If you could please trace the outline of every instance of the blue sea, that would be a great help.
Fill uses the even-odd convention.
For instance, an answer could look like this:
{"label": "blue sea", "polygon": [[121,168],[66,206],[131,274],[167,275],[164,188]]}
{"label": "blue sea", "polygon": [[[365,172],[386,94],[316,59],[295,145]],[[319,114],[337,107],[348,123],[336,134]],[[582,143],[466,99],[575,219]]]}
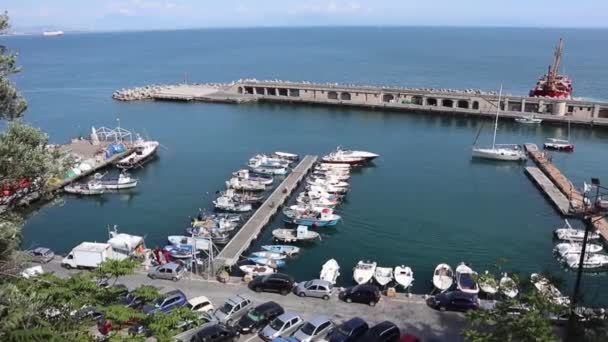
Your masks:
{"label": "blue sea", "polygon": [[[32,212],[24,230],[24,247],[44,244],[63,254],[82,241],[105,241],[108,225],[118,224],[122,231],[145,235],[148,246],[164,245],[167,235],[180,234],[199,209],[211,210],[215,191],[223,188],[225,180],[254,154],[282,150],[298,153],[323,155],[339,145],[381,153],[374,165],[354,174],[346,203],[338,210],[345,220],[335,228],[319,229],[323,239],[289,262],[285,271],[302,280],[317,277],[323,262],[334,257],[342,267],[340,285],[352,284],[352,268],[359,259],[373,259],[383,266],[409,265],[415,271],[414,293],[429,293],[433,268],[439,263],[469,262],[477,271],[492,270],[500,257],[508,260],[502,270],[512,273],[551,272],[564,279],[563,292],[570,293],[575,273],[563,269],[552,253],[552,230],[562,225],[562,218],[516,164],[479,163],[470,159],[470,147],[483,124],[481,141],[491,142],[491,123],[465,118],[436,116],[423,113],[398,113],[344,108],[274,104],[231,104],[139,102],[124,103],[111,100],[111,93],[117,89],[155,83],[202,82],[225,82],[246,78],[424,87],[497,89],[502,82],[507,93],[525,94],[551,61],[553,48],[561,36],[566,42],[562,69],[574,79],[574,97],[608,99],[608,30],[509,29],[505,28],[268,28],[74,34],[51,38],[34,36],[0,37],[1,42],[18,52],[23,71],[13,79],[30,102],[25,119],[49,133],[51,141],[57,144],[90,132],[91,126],[115,126],[119,118],[120,125],[162,142],[158,159],[135,173],[141,182],[135,192],[88,198],[65,196],[59,204],[43,206]],[[606,178],[608,135],[606,130],[573,127],[571,134],[577,150],[571,154],[554,153],[553,160],[578,187],[593,177]],[[497,141],[505,143],[543,142],[545,138],[568,134],[565,128],[547,125],[523,126],[501,121]],[[583,282],[587,303],[608,305],[606,273],[585,275]],[[256,241],[256,246],[269,242],[271,229],[283,226],[279,215]]]}

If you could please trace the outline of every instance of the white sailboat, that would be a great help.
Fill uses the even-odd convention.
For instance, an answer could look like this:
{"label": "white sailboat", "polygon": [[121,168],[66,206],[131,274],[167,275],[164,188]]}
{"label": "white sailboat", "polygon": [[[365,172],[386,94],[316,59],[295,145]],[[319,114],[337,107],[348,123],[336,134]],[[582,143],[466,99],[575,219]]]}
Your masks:
{"label": "white sailboat", "polygon": [[478,158],[505,161],[522,161],[527,159],[524,151],[517,145],[501,144],[496,144],[496,139],[498,123],[498,118],[500,110],[500,106],[502,95],[502,84],[499,93],[494,129],[492,145],[491,147],[480,147],[474,146],[472,149],[472,158]]}

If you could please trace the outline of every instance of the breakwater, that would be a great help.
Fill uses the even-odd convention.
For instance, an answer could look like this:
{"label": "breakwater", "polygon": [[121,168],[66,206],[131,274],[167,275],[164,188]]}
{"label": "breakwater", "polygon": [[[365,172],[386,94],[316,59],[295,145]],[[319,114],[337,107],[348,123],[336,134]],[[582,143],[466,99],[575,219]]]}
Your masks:
{"label": "breakwater", "polygon": [[177,101],[195,101],[241,103],[260,101],[315,104],[401,111],[430,112],[471,116],[491,117],[495,115],[497,107],[500,106],[502,117],[513,118],[533,115],[549,123],[587,125],[608,127],[608,103],[569,99],[504,95],[499,103],[498,94],[474,89],[458,90],[454,89],[412,88],[346,85],[331,83],[294,82],[274,80],[240,80],[230,83],[189,84],[173,85],[156,85],[116,91],[113,95],[114,99],[124,101],[144,100]]}

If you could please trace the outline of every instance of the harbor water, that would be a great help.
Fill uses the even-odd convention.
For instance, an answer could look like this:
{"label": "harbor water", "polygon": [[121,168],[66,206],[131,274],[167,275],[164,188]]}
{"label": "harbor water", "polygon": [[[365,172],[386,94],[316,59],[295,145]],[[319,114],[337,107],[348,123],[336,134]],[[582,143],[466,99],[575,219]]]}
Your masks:
{"label": "harbor water", "polygon": [[[65,197],[55,205],[38,208],[25,225],[23,246],[44,245],[64,254],[81,241],[106,241],[108,225],[118,225],[122,231],[146,236],[148,247],[163,246],[167,235],[180,234],[200,208],[210,211],[216,190],[222,190],[225,180],[254,154],[282,150],[303,154],[325,154],[339,145],[382,154],[372,165],[354,173],[346,202],[338,210],[345,220],[335,228],[319,228],[323,240],[303,249],[299,256],[289,261],[285,271],[300,280],[317,277],[323,262],[334,257],[342,267],[339,285],[352,284],[352,268],[359,259],[370,259],[382,266],[409,265],[414,271],[414,293],[428,293],[434,265],[467,261],[479,272],[489,269],[501,258],[509,260],[503,268],[509,272],[553,272],[564,279],[563,292],[570,293],[575,273],[563,270],[553,254],[552,230],[562,225],[562,219],[524,173],[523,165],[472,161],[469,153],[480,127],[479,143],[491,143],[492,122],[471,118],[358,110],[350,108],[272,104],[229,105],[225,104],[146,102],[115,102],[110,97],[115,89],[147,84],[183,82],[185,72],[188,82],[223,82],[244,78],[304,80],[421,87],[496,89],[502,81],[507,92],[524,95],[550,63],[552,48],[560,35],[566,39],[565,68],[575,83],[575,96],[608,100],[605,82],[608,77],[608,30],[568,30],[441,28],[320,28],[312,29],[252,29],[76,34],[59,37],[2,37],[3,43],[18,52],[23,71],[14,79],[30,103],[25,119],[46,130],[55,144],[90,132],[91,125],[113,127],[117,123],[163,143],[157,159],[133,174],[141,180],[136,190],[93,198]],[[573,154],[553,153],[553,160],[577,186],[594,176],[606,180],[608,130],[573,127],[570,135],[577,148]],[[499,125],[498,143],[541,143],[548,137],[567,136],[567,128],[547,126],[527,126],[505,121]],[[601,290],[608,285],[606,274],[587,274],[583,280],[587,302],[608,305],[608,297]],[[279,214],[255,243],[256,247],[269,242],[271,230],[283,225]]]}

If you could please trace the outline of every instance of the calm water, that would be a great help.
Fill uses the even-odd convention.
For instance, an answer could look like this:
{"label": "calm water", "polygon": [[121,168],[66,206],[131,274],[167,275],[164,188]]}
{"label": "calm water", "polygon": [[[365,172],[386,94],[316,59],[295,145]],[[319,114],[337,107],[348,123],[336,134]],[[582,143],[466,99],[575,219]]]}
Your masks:
{"label": "calm water", "polygon": [[[348,201],[339,209],[345,221],[336,228],[323,230],[323,240],[290,262],[286,271],[301,279],[316,277],[324,260],[335,257],[342,267],[341,284],[350,284],[354,263],[365,257],[387,266],[409,264],[415,271],[415,292],[428,292],[432,270],[437,263],[468,261],[480,272],[491,267],[500,256],[508,259],[507,271],[533,272],[547,270],[558,273],[571,285],[574,273],[562,271],[552,255],[552,230],[562,222],[558,214],[523,173],[523,166],[470,161],[470,146],[482,123],[456,118],[348,109],[278,105],[235,105],[138,102],[121,104],[109,98],[114,89],[150,83],[179,82],[186,71],[191,81],[229,81],[245,77],[396,85],[496,89],[501,80],[509,93],[525,94],[551,58],[551,50],[561,35],[567,42],[564,66],[575,82],[576,96],[607,99],[608,30],[377,28],[299,29],[216,30],[68,35],[53,40],[36,37],[1,38],[18,53],[25,71],[15,79],[31,104],[26,119],[48,131],[53,142],[63,142],[73,136],[88,133],[91,126],[112,126],[119,117],[122,125],[161,141],[160,159],[136,173],[142,182],[134,193],[106,195],[98,199],[65,198],[63,205],[43,208],[26,223],[24,245],[42,244],[64,253],[83,240],[107,240],[106,225],[117,224],[125,231],[145,235],[149,246],[163,243],[167,235],[179,234],[199,208],[211,208],[211,200],[224,181],[254,153],[285,150],[303,154],[324,154],[339,144],[382,154],[373,166],[353,174]],[[574,128],[571,136],[578,146],[575,154],[554,154],[554,160],[577,185],[593,176],[605,177],[608,132]],[[499,142],[541,142],[547,137],[567,133],[564,129],[552,127],[524,127],[501,122]],[[588,275],[584,280],[588,298],[608,305],[608,297],[599,291],[608,284],[605,275]],[[282,225],[279,216],[257,243],[268,243],[271,229]],[[479,139],[490,142],[490,122]]]}

